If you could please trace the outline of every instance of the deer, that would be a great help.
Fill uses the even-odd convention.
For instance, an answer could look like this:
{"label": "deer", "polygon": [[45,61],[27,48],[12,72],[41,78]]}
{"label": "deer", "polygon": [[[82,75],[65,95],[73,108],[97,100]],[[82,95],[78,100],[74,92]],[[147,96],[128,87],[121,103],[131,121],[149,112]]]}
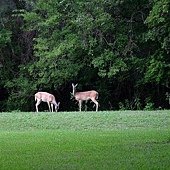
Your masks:
{"label": "deer", "polygon": [[97,101],[98,97],[98,92],[94,90],[81,92],[76,92],[76,88],[78,84],[75,85],[72,83],[73,90],[72,95],[75,99],[77,101],[78,101],[79,106],[79,110],[81,113],[82,102],[84,101],[88,102],[86,101],[91,100],[96,106],[96,113],[98,110],[98,105],[99,105]]}
{"label": "deer", "polygon": [[38,92],[34,95],[35,97],[36,105],[35,103],[36,108],[36,112],[38,112],[38,108],[39,104],[43,101],[43,102],[47,102],[49,109],[50,112],[53,112],[53,106],[55,106],[55,111],[57,112],[59,108],[60,102],[57,103],[55,99],[54,95],[51,94],[46,92]]}

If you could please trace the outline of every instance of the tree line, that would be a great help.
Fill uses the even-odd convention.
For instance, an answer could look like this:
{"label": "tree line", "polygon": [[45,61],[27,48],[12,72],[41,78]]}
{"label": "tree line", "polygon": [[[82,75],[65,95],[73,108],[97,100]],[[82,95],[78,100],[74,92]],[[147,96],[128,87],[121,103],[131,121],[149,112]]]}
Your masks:
{"label": "tree line", "polygon": [[[72,89],[71,83],[79,83],[78,91],[95,90],[99,92],[99,110],[108,110],[129,109],[133,110],[144,109],[168,109],[170,102],[170,8],[170,4],[169,0],[142,0],[138,1],[134,0],[74,0],[4,0],[0,2],[0,103],[0,111],[7,111],[17,110],[26,111],[31,111],[35,110],[34,94],[38,91],[46,91],[53,94],[61,103],[61,110],[70,111],[78,108],[74,100],[70,100]],[[88,103],[89,110],[93,109],[90,103]]]}

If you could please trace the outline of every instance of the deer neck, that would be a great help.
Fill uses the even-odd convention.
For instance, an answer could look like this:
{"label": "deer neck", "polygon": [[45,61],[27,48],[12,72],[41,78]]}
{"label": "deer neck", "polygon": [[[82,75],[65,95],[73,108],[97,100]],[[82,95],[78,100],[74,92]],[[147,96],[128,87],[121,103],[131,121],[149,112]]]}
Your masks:
{"label": "deer neck", "polygon": [[76,90],[77,89],[73,88],[73,96],[77,95],[76,94]]}

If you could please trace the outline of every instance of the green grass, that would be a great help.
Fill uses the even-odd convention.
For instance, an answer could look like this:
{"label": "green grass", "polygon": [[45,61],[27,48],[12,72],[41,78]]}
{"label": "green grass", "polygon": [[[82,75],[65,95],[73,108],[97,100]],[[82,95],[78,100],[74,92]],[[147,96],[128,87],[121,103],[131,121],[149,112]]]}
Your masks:
{"label": "green grass", "polygon": [[53,169],[84,170],[102,169],[100,170],[119,169],[157,169],[168,170],[170,166],[170,111],[167,110],[163,111],[120,111],[110,112],[106,111],[100,112],[63,112],[53,113],[43,112],[39,113],[23,112],[18,112],[0,113],[0,169],[5,170],[49,170]]}

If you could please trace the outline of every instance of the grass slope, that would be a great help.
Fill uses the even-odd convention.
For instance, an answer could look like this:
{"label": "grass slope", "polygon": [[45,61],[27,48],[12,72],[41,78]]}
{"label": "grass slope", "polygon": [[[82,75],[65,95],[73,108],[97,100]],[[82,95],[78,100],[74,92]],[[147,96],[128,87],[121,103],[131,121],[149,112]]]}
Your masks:
{"label": "grass slope", "polygon": [[33,170],[70,169],[68,170],[105,169],[103,170],[112,169],[169,169],[170,165],[170,111],[122,111],[109,112],[105,111],[103,112],[69,112],[47,113],[24,113],[22,112],[0,113],[0,165],[2,170],[8,169],[11,170]]}

